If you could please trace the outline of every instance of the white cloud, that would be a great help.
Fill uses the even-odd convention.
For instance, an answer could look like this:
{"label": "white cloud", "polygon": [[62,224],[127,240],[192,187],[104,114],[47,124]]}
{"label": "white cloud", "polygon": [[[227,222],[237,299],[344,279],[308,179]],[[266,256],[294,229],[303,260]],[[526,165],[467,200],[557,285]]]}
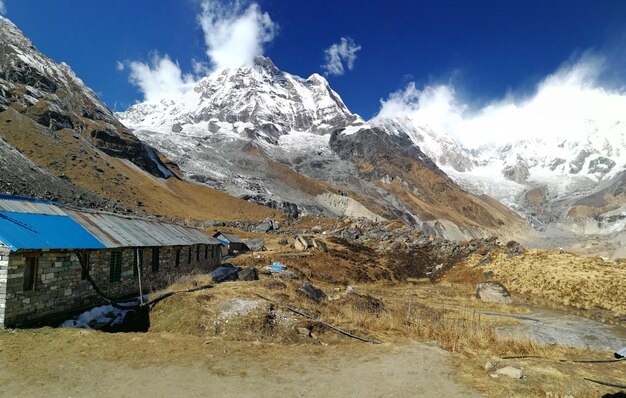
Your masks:
{"label": "white cloud", "polygon": [[151,102],[158,101],[164,98],[177,94],[183,94],[192,88],[195,83],[194,77],[189,74],[183,74],[178,63],[173,61],[166,55],[162,57],[155,53],[149,63],[145,63],[137,61],[128,62],[127,66],[130,70],[130,74],[129,79],[132,84],[138,87],[143,94],[146,101]]}
{"label": "white cloud", "polygon": [[468,147],[474,147],[488,143],[505,143],[524,138],[581,137],[588,133],[590,120],[600,126],[609,126],[618,121],[626,121],[626,94],[623,90],[606,88],[598,81],[605,65],[602,58],[586,56],[571,64],[567,64],[541,81],[531,96],[521,99],[510,96],[493,102],[477,110],[471,110],[469,105],[461,101],[450,85],[429,86],[420,91],[411,82],[405,89],[390,95],[387,100],[381,100],[381,109],[377,117],[409,116],[417,124],[448,132]]}
{"label": "white cloud", "polygon": [[263,54],[263,47],[275,37],[278,27],[267,13],[261,11],[256,3],[249,4],[246,0],[235,0],[227,4],[211,0],[203,0],[201,7],[202,11],[198,16],[198,21],[204,33],[206,52],[209,62],[201,60],[191,59],[192,73],[183,73],[178,63],[171,60],[168,54],[162,57],[156,53],[148,63],[138,61],[124,62],[117,62],[116,69],[120,71],[130,70],[129,81],[143,93],[145,101],[154,102],[174,95],[188,93],[200,78],[223,69],[251,64],[255,57]]}
{"label": "white cloud", "polygon": [[202,5],[202,12],[198,18],[203,31],[207,48],[206,53],[215,70],[219,70],[251,64],[255,57],[263,54],[263,46],[274,38],[277,32],[277,26],[266,12],[262,12],[258,4],[253,3],[246,7],[244,1],[235,0],[230,2],[227,6],[216,0],[203,0]]}
{"label": "white cloud", "polygon": [[6,7],[4,3],[4,0],[0,0],[0,15],[5,15],[6,13]]}
{"label": "white cloud", "polygon": [[325,52],[326,64],[322,66],[326,74],[335,75],[343,75],[345,71],[344,65],[350,70],[352,70],[357,57],[357,53],[361,48],[361,46],[356,44],[353,39],[346,37],[342,37],[339,43],[332,44]]}

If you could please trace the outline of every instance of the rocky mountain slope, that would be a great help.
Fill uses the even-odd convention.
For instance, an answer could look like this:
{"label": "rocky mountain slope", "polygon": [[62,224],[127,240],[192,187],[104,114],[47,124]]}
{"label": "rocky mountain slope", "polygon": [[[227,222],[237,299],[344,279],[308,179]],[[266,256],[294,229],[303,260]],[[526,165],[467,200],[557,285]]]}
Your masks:
{"label": "rocky mountain slope", "polygon": [[0,139],[0,176],[0,193],[17,195],[29,197],[46,198],[66,203],[71,203],[83,207],[97,208],[120,211],[127,210],[116,206],[116,202],[107,201],[90,191],[82,189],[61,178],[54,175],[45,169],[37,165],[3,140]]}
{"label": "rocky mountain slope", "polygon": [[237,196],[296,214],[365,217],[375,220],[399,219],[447,237],[462,238],[479,236],[505,230],[519,232],[524,229],[524,220],[492,199],[470,194],[456,184],[411,142],[402,137],[390,139],[386,132],[367,123],[349,111],[337,93],[332,90],[324,78],[316,74],[304,79],[279,70],[267,57],[257,57],[252,65],[223,71],[201,79],[192,91],[159,101],[138,104],[117,115],[140,139],[157,148],[178,164],[185,176]]}
{"label": "rocky mountain slope", "polygon": [[[267,216],[271,211],[199,185],[180,180],[178,167],[153,148],[138,140],[75,74],[68,65],[56,62],[37,51],[32,42],[9,20],[0,16],[0,151],[3,161],[0,167],[0,193],[31,196],[62,201],[71,205],[181,217],[232,219],[238,217],[245,218],[253,214],[257,217]],[[208,204],[212,200],[221,201],[219,206]]]}
{"label": "rocky mountain slope", "polygon": [[98,149],[111,156],[128,159],[143,169],[158,177],[168,177],[173,174],[158,160],[156,152],[143,144],[118,121],[112,113],[82,81],[74,73],[66,63],[58,64],[37,51],[31,42],[8,19],[2,18],[0,22],[0,55],[0,110],[10,108],[52,131],[70,129],[79,132],[82,138],[88,140]]}

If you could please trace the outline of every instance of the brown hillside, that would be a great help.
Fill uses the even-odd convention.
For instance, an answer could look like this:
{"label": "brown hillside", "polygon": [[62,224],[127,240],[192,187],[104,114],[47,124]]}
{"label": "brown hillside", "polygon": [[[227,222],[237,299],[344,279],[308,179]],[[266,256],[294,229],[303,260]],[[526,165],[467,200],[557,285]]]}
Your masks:
{"label": "brown hillside", "polygon": [[14,110],[10,108],[0,114],[0,137],[38,165],[58,176],[62,176],[77,186],[93,192],[104,198],[119,202],[130,209],[147,214],[163,215],[201,220],[211,219],[226,220],[255,220],[278,215],[276,211],[241,200],[204,186],[180,180],[174,177],[166,180],[154,176],[144,171],[129,161],[105,154],[73,130],[64,129],[53,132]]}
{"label": "brown hillside", "polygon": [[392,193],[401,200],[407,209],[424,221],[448,220],[462,228],[474,229],[479,228],[495,232],[505,227],[512,231],[519,232],[525,229],[525,222],[521,217],[492,198],[476,196],[462,189],[417,148],[404,141],[406,138],[389,136],[376,128],[359,132],[358,138],[348,135],[333,134],[330,145],[343,159],[351,159],[358,167],[359,173],[364,179],[377,186]]}

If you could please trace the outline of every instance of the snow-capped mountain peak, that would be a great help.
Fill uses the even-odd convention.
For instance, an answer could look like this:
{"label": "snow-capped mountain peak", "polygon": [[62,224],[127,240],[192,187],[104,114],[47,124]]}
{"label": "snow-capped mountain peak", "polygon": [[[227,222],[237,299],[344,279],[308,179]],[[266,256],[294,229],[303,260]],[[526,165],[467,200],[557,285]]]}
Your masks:
{"label": "snow-capped mountain peak", "polygon": [[[436,131],[409,117],[377,118],[371,121],[392,135],[405,135],[461,186],[475,194],[487,194],[526,215],[539,229],[550,223],[559,222],[570,225],[573,212],[579,215],[593,214],[596,219],[603,220],[601,213],[608,212],[607,220],[598,222],[593,231],[614,231],[625,216],[615,216],[612,212],[626,213],[626,208],[619,190],[607,191],[607,186],[621,186],[624,182],[626,166],[626,123],[619,121],[601,123],[593,120],[587,120],[576,135],[556,134],[549,136],[517,139],[505,144],[487,144],[471,149],[466,148],[444,131]],[[575,221],[573,229],[579,228],[579,221]],[[571,210],[578,205],[579,211]]]}
{"label": "snow-capped mountain peak", "polygon": [[501,146],[481,147],[476,152],[476,159],[479,165],[487,165],[499,163],[506,167],[522,166],[546,174],[556,174],[566,176],[580,176],[596,181],[610,179],[622,171],[626,165],[626,124],[618,122],[607,125],[602,125],[589,120],[586,125],[588,132],[584,137],[561,137],[557,136],[541,138],[523,139]]}
{"label": "snow-capped mountain peak", "polygon": [[143,103],[135,105],[118,115],[122,121],[136,128],[182,131],[188,126],[196,126],[201,123],[206,123],[208,132],[213,133],[229,131],[239,135],[245,127],[257,126],[265,138],[276,141],[280,136],[293,131],[300,132],[304,131],[322,134],[360,119],[349,111],[338,94],[331,89],[327,81],[317,73],[305,79],[279,70],[269,58],[260,56],[255,58],[252,65],[219,71],[199,80],[191,92],[156,103]]}

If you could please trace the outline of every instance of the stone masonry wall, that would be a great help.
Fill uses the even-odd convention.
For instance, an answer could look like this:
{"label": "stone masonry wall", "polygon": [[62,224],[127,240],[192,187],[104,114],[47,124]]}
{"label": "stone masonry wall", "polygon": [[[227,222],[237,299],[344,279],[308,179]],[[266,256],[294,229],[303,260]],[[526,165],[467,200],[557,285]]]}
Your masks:
{"label": "stone masonry wall", "polygon": [[[49,251],[22,251],[8,255],[8,267],[3,267],[0,259],[0,310],[4,305],[4,316],[0,325],[16,326],[62,313],[88,308],[105,302],[94,290],[91,284],[81,277],[81,267],[77,256],[73,251],[63,250]],[[135,274],[135,249],[142,253],[141,273],[142,289],[144,294],[163,288],[183,275],[199,272],[206,273],[221,264],[221,252],[219,246],[195,245],[191,247],[191,258],[189,258],[189,246],[159,247],[159,271],[152,271],[152,248],[122,248],[121,277],[119,282],[110,282],[110,260],[113,249],[94,250],[82,251],[89,253],[89,274],[99,288],[109,296],[117,298],[134,296],[138,295],[139,289],[138,278]],[[36,277],[33,289],[24,291],[24,274],[26,259],[29,255],[37,257]],[[180,251],[179,267],[175,265],[176,251]],[[6,269],[6,285],[2,283],[3,269]],[[2,299],[2,287],[6,286],[6,298]],[[207,247],[207,258],[205,258],[205,246]]]}
{"label": "stone masonry wall", "polygon": [[10,249],[6,246],[0,244],[0,328],[4,323],[6,302],[7,282],[8,271],[9,257]]}

